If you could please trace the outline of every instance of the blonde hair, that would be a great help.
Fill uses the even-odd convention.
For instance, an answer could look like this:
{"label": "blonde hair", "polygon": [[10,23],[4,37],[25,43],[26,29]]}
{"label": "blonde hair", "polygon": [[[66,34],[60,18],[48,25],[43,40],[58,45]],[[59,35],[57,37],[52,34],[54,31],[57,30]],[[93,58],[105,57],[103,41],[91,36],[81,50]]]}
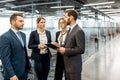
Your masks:
{"label": "blonde hair", "polygon": [[59,26],[60,20],[62,20],[66,23],[65,19],[64,18],[60,18],[58,24],[60,29],[60,24]]}

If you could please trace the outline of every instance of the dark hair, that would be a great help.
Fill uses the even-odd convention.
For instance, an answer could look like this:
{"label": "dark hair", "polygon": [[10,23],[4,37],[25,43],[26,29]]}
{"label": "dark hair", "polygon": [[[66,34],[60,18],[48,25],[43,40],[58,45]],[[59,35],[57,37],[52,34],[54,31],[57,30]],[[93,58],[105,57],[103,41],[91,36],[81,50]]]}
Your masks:
{"label": "dark hair", "polygon": [[75,10],[69,9],[64,12],[69,14],[67,15],[69,16],[73,16],[74,18],[74,20],[76,20],[78,16],[78,12]]}
{"label": "dark hair", "polygon": [[37,23],[38,24],[42,19],[46,20],[45,19],[44,17],[38,17],[36,21]]}
{"label": "dark hair", "polygon": [[19,16],[23,17],[23,14],[19,13],[15,13],[11,15],[10,19],[10,23],[14,20],[16,20],[17,16]]}

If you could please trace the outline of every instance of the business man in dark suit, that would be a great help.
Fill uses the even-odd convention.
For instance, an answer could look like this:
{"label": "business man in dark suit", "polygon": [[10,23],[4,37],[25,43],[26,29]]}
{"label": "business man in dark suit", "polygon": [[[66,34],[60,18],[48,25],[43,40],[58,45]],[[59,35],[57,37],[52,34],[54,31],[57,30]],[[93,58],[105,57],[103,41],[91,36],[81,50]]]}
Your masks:
{"label": "business man in dark suit", "polygon": [[11,29],[5,33],[0,37],[0,57],[2,62],[3,68],[3,74],[4,80],[27,80],[27,75],[29,68],[30,70],[30,65],[29,60],[27,55],[26,44],[26,37],[24,33],[20,31],[18,31],[22,29],[24,24],[24,20],[22,14],[15,13],[17,14],[14,14],[10,17]]}
{"label": "business man in dark suit", "polygon": [[77,12],[74,10],[66,10],[65,13],[65,19],[67,23],[67,25],[70,25],[70,29],[66,38],[65,47],[60,47],[59,50],[64,56],[64,61],[66,73],[67,80],[81,80],[82,63],[81,53],[82,54],[83,54],[85,50],[85,36],[83,31],[78,25],[77,23],[76,25],[76,20],[78,16]]}

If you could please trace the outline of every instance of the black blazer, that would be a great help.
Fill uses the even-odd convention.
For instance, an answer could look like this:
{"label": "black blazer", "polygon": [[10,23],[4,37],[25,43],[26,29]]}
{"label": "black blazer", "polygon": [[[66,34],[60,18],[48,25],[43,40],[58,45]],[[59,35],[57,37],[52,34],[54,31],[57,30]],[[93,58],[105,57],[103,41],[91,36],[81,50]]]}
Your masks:
{"label": "black blazer", "polygon": [[[32,49],[31,59],[38,60],[40,59],[40,54],[39,56],[40,52],[40,48],[39,50],[38,45],[40,44],[39,35],[37,31],[37,30],[33,31],[32,31],[30,35],[28,46],[29,49]],[[47,40],[47,43],[51,43],[51,36],[50,31],[46,30],[45,30],[48,42]],[[48,48],[48,55],[49,53],[51,57],[51,55],[50,50]]]}
{"label": "black blazer", "polygon": [[56,38],[55,42],[58,42],[58,38],[60,34],[61,31],[57,31],[59,32],[56,32]]}

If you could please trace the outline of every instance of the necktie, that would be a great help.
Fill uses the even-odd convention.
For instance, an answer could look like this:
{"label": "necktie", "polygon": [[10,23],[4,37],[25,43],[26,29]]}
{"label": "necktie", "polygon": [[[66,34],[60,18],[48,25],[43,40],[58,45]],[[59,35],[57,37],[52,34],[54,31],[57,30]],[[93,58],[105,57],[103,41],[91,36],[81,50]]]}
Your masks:
{"label": "necktie", "polygon": [[19,31],[18,30],[17,34],[20,41],[22,45],[23,47],[24,45],[24,44],[23,40]]}
{"label": "necktie", "polygon": [[69,34],[70,34],[71,28],[69,28],[68,33]]}

